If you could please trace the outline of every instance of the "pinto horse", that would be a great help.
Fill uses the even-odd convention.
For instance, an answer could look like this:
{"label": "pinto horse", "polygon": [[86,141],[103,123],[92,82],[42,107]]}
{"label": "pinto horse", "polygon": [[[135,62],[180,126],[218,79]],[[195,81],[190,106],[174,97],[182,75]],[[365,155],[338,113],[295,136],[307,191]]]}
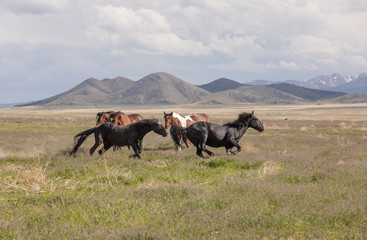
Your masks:
{"label": "pinto horse", "polygon": [[[206,152],[209,156],[213,156],[214,153],[206,149],[206,146],[217,147],[226,147],[226,153],[235,155],[237,153],[241,151],[241,147],[238,143],[249,127],[253,128],[260,132],[264,131],[264,128],[262,124],[253,113],[245,113],[239,114],[238,119],[232,122],[223,125],[219,125],[211,123],[203,122],[197,122],[191,125],[187,128],[178,127],[180,131],[183,135],[186,135],[189,140],[196,146],[197,150],[196,154],[203,159],[202,151]],[[235,151],[230,150],[234,147],[238,149]]]}
{"label": "pinto horse", "polygon": [[95,143],[90,150],[90,155],[92,155],[99,145],[103,143],[103,149],[98,151],[101,156],[102,154],[114,145],[119,146],[131,146],[135,153],[129,157],[134,157],[141,158],[139,154],[142,152],[142,142],[144,137],[148,132],[153,131],[158,134],[163,136],[167,136],[167,131],[159,121],[155,119],[145,119],[129,125],[123,126],[116,125],[112,123],[108,122],[93,128],[89,129],[78,134],[74,138],[76,143],[70,155],[74,155],[82,144],[87,138],[90,134],[94,133],[95,137]]}
{"label": "pinto horse", "polygon": [[[184,127],[185,128],[196,122],[202,121],[210,123],[212,121],[211,120],[207,114],[201,113],[190,115],[183,116],[174,112],[168,113],[167,114],[164,110],[165,127],[168,128],[169,126],[173,126],[176,125],[180,127]],[[173,131],[177,131],[175,127],[171,127],[170,134],[172,138],[176,138],[180,140],[178,142],[174,141],[176,149],[177,151],[177,149],[181,150],[181,139],[182,139],[187,147],[191,146],[190,145],[189,142],[186,138],[185,136],[181,136],[180,131],[176,132],[176,136],[173,135]]]}

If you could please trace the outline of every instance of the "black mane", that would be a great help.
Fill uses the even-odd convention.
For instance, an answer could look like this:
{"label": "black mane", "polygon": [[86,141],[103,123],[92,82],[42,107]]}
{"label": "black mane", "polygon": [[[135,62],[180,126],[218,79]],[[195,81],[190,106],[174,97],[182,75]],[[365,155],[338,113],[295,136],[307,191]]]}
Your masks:
{"label": "black mane", "polygon": [[239,120],[232,121],[234,122],[229,122],[223,125],[224,126],[232,128],[236,128],[238,129],[243,127],[247,125],[245,124],[238,119]]}

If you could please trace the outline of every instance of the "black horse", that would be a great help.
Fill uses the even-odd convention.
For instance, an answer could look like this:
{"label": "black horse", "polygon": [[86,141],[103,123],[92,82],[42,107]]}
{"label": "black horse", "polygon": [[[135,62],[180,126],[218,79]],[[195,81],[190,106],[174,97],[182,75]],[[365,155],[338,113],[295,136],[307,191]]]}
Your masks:
{"label": "black horse", "polygon": [[162,124],[158,120],[154,119],[145,119],[129,125],[123,126],[116,125],[112,123],[104,123],[97,127],[89,129],[78,134],[74,137],[77,142],[74,148],[69,155],[72,155],[76,153],[78,149],[88,136],[94,133],[95,137],[95,143],[90,150],[90,155],[92,155],[99,145],[103,142],[103,149],[99,150],[99,154],[101,155],[110,148],[115,145],[118,146],[131,146],[135,153],[129,157],[134,157],[141,158],[139,154],[142,152],[142,142],[144,137],[148,132],[153,131],[158,134],[163,136],[167,136],[167,132]]}
{"label": "black horse", "polygon": [[[254,114],[254,110],[252,113],[245,113],[239,114],[238,119],[233,122],[228,123],[221,126],[216,124],[204,122],[198,122],[191,125],[187,128],[181,128],[182,134],[187,136],[188,139],[196,146],[197,150],[196,154],[200,157],[204,157],[201,151],[203,151],[213,157],[214,153],[206,149],[206,145],[213,147],[226,147],[226,154],[235,154],[241,151],[241,147],[238,143],[242,137],[249,127],[256,129],[260,132],[264,131],[264,127]],[[237,151],[231,151],[232,147],[237,147]]]}

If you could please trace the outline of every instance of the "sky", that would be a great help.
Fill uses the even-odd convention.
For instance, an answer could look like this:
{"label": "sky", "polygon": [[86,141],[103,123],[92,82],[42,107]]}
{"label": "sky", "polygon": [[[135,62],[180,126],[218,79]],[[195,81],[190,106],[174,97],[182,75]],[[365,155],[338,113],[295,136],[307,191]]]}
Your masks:
{"label": "sky", "polygon": [[105,78],[125,77],[136,81],[154,72],[167,72],[192,84],[201,85],[223,77],[243,83],[257,79],[276,81],[283,80],[307,80],[319,75],[330,75],[337,72],[346,75],[352,75],[367,71],[367,1],[363,0],[202,0],[158,0],[0,0],[0,103],[15,103],[39,100],[55,95],[70,89],[91,77],[101,80]]}

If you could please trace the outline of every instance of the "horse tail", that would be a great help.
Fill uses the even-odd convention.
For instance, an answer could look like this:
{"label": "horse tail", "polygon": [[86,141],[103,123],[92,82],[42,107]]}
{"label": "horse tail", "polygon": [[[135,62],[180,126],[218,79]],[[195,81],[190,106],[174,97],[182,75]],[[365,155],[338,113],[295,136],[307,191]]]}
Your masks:
{"label": "horse tail", "polygon": [[186,134],[186,128],[176,125],[171,125],[170,131],[170,135],[173,141],[176,148],[176,150],[181,150],[181,139],[187,139]]}
{"label": "horse tail", "polygon": [[71,155],[75,154],[84,141],[86,140],[88,136],[92,134],[98,128],[96,127],[89,129],[82,132],[74,136],[74,145],[75,145],[73,149],[70,154]]}

